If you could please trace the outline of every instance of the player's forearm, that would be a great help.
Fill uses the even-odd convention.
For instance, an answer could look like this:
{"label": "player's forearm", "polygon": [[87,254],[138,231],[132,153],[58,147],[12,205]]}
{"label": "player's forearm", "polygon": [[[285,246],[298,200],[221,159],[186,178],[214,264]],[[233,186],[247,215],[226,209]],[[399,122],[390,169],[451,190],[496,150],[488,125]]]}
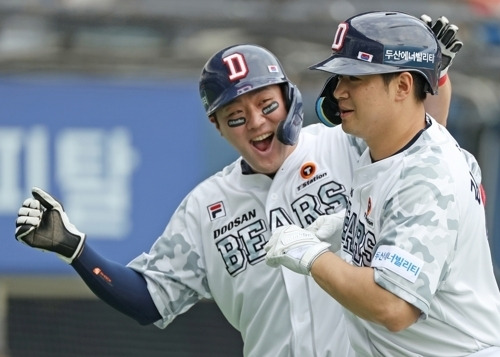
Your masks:
{"label": "player's forearm", "polygon": [[446,81],[441,85],[439,87],[437,95],[432,95],[428,94],[426,99],[424,103],[427,114],[428,113],[442,125],[446,126],[448,117],[452,91],[451,84],[449,77],[447,77]]}
{"label": "player's forearm", "polygon": [[114,308],[139,322],[140,324],[145,325],[158,321],[161,317],[149,293],[145,279],[137,272],[123,265],[108,260],[102,257],[87,244],[78,258],[73,261],[72,265],[85,282],[94,293],[94,294]]}
{"label": "player's forearm", "polygon": [[416,321],[419,315],[419,311],[415,307],[374,283],[373,269],[368,267],[356,267],[347,263],[333,253],[325,253],[315,261],[311,269],[311,274],[319,285],[334,298],[347,309],[363,319],[380,324],[394,332],[402,330],[408,327]]}

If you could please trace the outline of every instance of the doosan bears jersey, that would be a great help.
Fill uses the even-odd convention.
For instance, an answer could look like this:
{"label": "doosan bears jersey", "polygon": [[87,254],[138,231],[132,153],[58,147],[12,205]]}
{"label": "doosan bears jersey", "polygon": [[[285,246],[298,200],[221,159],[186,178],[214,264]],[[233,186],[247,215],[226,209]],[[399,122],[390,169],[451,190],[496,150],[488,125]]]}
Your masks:
{"label": "doosan bears jersey", "polygon": [[399,333],[391,333],[383,326],[363,320],[346,311],[351,341],[359,356],[445,356],[439,351],[448,350],[447,356],[462,356],[490,345],[500,345],[500,298],[498,287],[490,282],[495,281],[485,223],[485,213],[480,188],[480,172],[472,157],[465,155],[445,128],[428,118],[429,126],[409,148],[391,157],[372,163],[367,149],[360,159],[360,164],[354,173],[342,238],[342,257],[355,266],[372,266],[377,284],[417,307],[422,312],[419,321]]}
{"label": "doosan bears jersey", "polygon": [[248,357],[284,357],[297,356],[340,357],[352,355],[341,306],[317,285],[312,278],[294,273],[285,268],[275,269],[266,265],[264,247],[275,227],[293,223],[304,227],[312,223],[318,216],[345,209],[353,168],[365,146],[344,133],[340,127],[328,128],[319,123],[302,128],[298,145],[272,179],[266,175],[244,173],[248,169],[241,158],[200,184],[182,201],[163,233],[154,244],[149,253],[144,253],[133,260],[128,266],[144,274],[152,297],[163,319],[155,324],[164,328],[177,316],[185,312],[201,299],[213,299],[229,322],[240,331],[244,342],[244,355]]}

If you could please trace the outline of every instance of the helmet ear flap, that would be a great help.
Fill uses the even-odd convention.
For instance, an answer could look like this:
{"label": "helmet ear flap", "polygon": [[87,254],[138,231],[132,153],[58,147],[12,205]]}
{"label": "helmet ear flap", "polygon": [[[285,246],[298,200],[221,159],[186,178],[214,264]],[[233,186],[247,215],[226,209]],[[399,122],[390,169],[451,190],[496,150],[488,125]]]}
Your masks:
{"label": "helmet ear flap", "polygon": [[294,145],[297,143],[303,123],[303,107],[302,96],[297,86],[289,82],[285,86],[284,95],[288,110],[288,113],[286,119],[280,122],[277,129],[277,137],[279,141],[286,145]]}
{"label": "helmet ear flap", "polygon": [[338,81],[338,76],[333,74],[326,82],[321,92],[316,101],[315,110],[319,120],[327,126],[332,127],[341,124],[340,111],[338,105],[338,101],[334,98],[333,93],[337,85]]}

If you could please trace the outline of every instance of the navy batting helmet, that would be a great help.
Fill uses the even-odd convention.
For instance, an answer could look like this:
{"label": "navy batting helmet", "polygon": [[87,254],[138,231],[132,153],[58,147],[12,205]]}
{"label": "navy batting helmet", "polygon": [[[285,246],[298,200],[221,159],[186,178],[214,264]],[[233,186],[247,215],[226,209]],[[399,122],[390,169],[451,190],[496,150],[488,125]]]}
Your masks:
{"label": "navy batting helmet", "polygon": [[207,62],[202,71],[199,83],[200,96],[207,115],[211,116],[220,108],[236,98],[248,92],[268,85],[279,84],[283,85],[288,112],[287,118],[278,125],[277,138],[286,145],[293,145],[297,142],[299,133],[303,122],[303,107],[301,94],[297,87],[288,79],[279,61],[272,53],[260,46],[248,44],[241,44],[228,47],[214,54]]}
{"label": "navy batting helmet", "polygon": [[[352,17],[339,25],[335,35],[332,47],[333,52],[330,57],[309,68],[328,72],[338,75],[367,75],[409,71],[421,74],[426,80],[425,91],[433,94],[437,94],[441,60],[441,52],[439,44],[433,32],[424,22],[417,18],[401,12],[381,12],[377,11],[360,14]],[[332,91],[326,94],[324,90],[330,90],[332,86],[327,82],[323,91],[320,95],[316,108],[318,116],[332,111],[325,98],[332,95]],[[329,121],[336,124],[338,118],[329,119],[319,117],[323,121]],[[329,81],[337,81],[336,76],[332,76]]]}

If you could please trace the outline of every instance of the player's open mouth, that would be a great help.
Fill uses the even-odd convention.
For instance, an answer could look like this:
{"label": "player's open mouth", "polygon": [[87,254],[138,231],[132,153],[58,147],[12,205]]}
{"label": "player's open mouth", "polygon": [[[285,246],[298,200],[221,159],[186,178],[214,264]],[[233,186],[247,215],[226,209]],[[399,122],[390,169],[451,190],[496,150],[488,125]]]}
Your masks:
{"label": "player's open mouth", "polygon": [[257,149],[260,151],[266,151],[270,146],[272,142],[274,135],[273,133],[267,133],[262,135],[261,135],[251,140],[252,145]]}
{"label": "player's open mouth", "polygon": [[353,110],[341,109],[340,110],[340,115],[341,119],[342,119],[347,116],[351,113],[353,112]]}

